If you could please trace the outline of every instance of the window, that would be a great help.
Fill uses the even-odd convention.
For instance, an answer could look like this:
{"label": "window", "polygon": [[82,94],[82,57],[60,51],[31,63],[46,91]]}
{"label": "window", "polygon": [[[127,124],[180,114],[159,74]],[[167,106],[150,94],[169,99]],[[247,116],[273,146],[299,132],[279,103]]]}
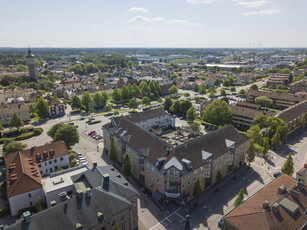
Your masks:
{"label": "window", "polygon": [[41,167],[41,164],[38,164],[39,168]]}
{"label": "window", "polygon": [[50,173],[52,173],[53,169],[51,167],[50,169]]}
{"label": "window", "polygon": [[49,161],[49,165],[53,164],[52,163],[52,161]]}
{"label": "window", "polygon": [[63,157],[62,158],[61,156],[60,161],[63,161]]}
{"label": "window", "polygon": [[55,172],[58,168],[58,166],[55,166]]}
{"label": "window", "polygon": [[47,162],[45,162],[45,166],[47,166]]}
{"label": "window", "polygon": [[54,159],[54,163],[57,163],[57,159]]}
{"label": "window", "polygon": [[30,202],[30,206],[33,206],[33,204],[34,203]]}
{"label": "window", "polygon": [[31,193],[28,194],[29,198],[31,198]]}

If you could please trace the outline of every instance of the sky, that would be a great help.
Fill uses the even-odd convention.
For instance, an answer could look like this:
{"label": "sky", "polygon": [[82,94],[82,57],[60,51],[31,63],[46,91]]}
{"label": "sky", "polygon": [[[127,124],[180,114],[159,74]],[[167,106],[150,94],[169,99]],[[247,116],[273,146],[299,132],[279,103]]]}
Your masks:
{"label": "sky", "polygon": [[0,0],[0,47],[128,47],[152,47],[219,48],[244,47],[248,48],[269,47],[307,47],[307,0],[301,0],[85,0]]}

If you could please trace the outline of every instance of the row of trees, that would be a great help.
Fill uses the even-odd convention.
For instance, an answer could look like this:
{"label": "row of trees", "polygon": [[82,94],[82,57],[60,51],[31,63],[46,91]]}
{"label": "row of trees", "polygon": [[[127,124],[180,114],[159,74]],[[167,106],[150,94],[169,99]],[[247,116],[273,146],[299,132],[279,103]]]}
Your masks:
{"label": "row of trees", "polygon": [[89,112],[91,103],[94,102],[94,104],[97,109],[106,106],[108,99],[109,101],[109,96],[107,92],[105,91],[101,92],[103,93],[96,92],[93,96],[93,97],[90,95],[88,91],[87,91],[83,93],[81,99],[77,96],[73,96],[71,103],[72,108],[75,109],[84,109]]}
{"label": "row of trees", "polygon": [[[187,117],[191,120],[194,120],[196,117],[196,111],[192,104],[190,100],[186,100],[184,101],[176,100],[174,101],[169,97],[165,99],[164,105],[164,109],[170,112],[170,113],[185,117]],[[192,108],[194,109],[191,109]]]}

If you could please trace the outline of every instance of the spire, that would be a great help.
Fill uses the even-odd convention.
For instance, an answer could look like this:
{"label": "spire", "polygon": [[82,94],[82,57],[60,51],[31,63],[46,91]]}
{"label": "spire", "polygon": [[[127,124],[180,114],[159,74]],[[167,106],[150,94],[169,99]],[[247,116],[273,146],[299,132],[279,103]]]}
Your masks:
{"label": "spire", "polygon": [[28,56],[31,56],[31,52],[30,47],[28,51]]}

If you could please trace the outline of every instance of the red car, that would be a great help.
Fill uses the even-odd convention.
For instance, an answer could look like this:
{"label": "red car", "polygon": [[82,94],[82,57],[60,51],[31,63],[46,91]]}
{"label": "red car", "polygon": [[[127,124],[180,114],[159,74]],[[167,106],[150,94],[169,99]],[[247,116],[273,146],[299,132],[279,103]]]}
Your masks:
{"label": "red car", "polygon": [[92,136],[96,135],[96,132],[94,132],[89,136],[94,137]]}
{"label": "red car", "polygon": [[87,134],[90,135],[92,134],[95,133],[95,131],[91,131]]}

